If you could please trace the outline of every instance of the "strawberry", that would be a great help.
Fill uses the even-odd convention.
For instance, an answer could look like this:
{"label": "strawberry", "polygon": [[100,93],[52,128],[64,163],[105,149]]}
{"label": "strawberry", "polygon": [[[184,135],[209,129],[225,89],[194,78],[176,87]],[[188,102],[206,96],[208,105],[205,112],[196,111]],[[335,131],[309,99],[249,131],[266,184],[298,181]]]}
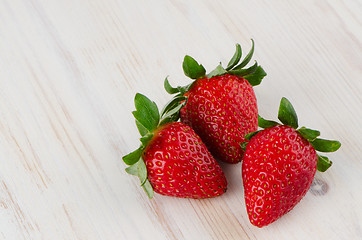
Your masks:
{"label": "strawberry", "polygon": [[181,121],[190,126],[198,133],[215,157],[225,162],[234,163],[241,162],[243,151],[239,144],[245,141],[244,135],[257,130],[257,114],[258,114],[256,97],[252,88],[248,81],[235,75],[226,74],[209,78],[205,77],[197,80],[188,93],[188,99],[187,103],[180,113],[181,117]]}
{"label": "strawberry", "polygon": [[221,64],[209,74],[205,75],[206,71],[203,66],[198,64],[194,59],[189,56],[185,56],[183,64],[185,75],[196,81],[184,87],[172,88],[167,79],[165,81],[165,90],[171,94],[179,93],[176,97],[182,96],[186,97],[187,102],[180,112],[181,122],[191,126],[194,130],[201,138],[213,155],[219,160],[230,163],[236,163],[241,162],[243,151],[239,144],[245,142],[244,136],[248,133],[256,131],[258,123],[257,118],[258,113],[256,97],[252,86],[258,85],[266,74],[262,68],[256,63],[249,68],[243,69],[248,63],[252,57],[254,50],[254,43],[252,40],[252,48],[244,59],[238,64],[241,58],[241,47],[237,43],[235,54],[225,69]]}
{"label": "strawberry", "polygon": [[133,114],[136,119],[136,124],[142,136],[141,141],[141,145],[138,149],[123,157],[124,162],[130,166],[125,170],[130,174],[138,176],[144,189],[151,199],[153,196],[154,192],[164,195],[177,197],[201,199],[219,196],[225,192],[227,187],[227,182],[223,172],[220,166],[212,156],[198,135],[188,126],[180,122],[176,122],[178,118],[178,113],[183,104],[176,106],[166,106],[160,115],[156,104],[143,95],[137,93],[135,99],[136,110]]}
{"label": "strawberry", "polygon": [[190,127],[180,122],[172,122],[164,125],[157,129],[152,139],[144,151],[142,156],[147,167],[148,174],[148,178],[157,193],[178,197],[201,198],[205,198],[214,196],[218,196],[224,193],[226,189],[226,179],[220,167],[214,158],[213,158],[200,138]]}
{"label": "strawberry", "polygon": [[328,140],[317,138],[321,132],[303,127],[298,129],[298,121],[297,116],[292,105],[286,98],[282,98],[279,109],[278,119],[285,125],[281,125],[277,122],[265,120],[259,116],[259,126],[266,129],[247,134],[246,138],[250,140],[246,145],[242,166],[242,176],[244,188],[246,206],[250,222],[257,227],[263,227],[275,221],[288,212],[303,198],[310,187],[317,169],[323,173],[330,167],[332,163],[327,157],[318,155],[315,151],[330,152],[338,150],[341,145],[338,141]]}

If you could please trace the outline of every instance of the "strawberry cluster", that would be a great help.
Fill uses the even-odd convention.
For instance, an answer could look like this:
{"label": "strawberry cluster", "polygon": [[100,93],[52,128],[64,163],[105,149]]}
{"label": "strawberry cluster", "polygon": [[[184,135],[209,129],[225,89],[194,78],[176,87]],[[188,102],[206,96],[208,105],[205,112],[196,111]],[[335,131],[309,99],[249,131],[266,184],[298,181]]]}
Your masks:
{"label": "strawberry cluster", "polygon": [[154,192],[169,196],[199,199],[221,196],[227,189],[227,181],[218,161],[234,164],[242,161],[242,179],[244,187],[245,203],[250,222],[255,226],[262,227],[273,222],[291,210],[303,198],[310,187],[316,171],[325,172],[333,163],[325,156],[320,155],[316,152],[334,152],[340,148],[341,142],[319,138],[320,132],[306,127],[298,128],[298,119],[292,104],[285,98],[281,99],[278,115],[280,123],[262,118],[258,113],[257,102],[253,87],[260,84],[266,73],[256,61],[252,66],[246,67],[252,58],[254,51],[254,43],[252,39],[252,48],[241,61],[242,51],[240,45],[236,44],[236,51],[225,68],[220,64],[207,75],[205,68],[190,56],[185,56],[183,63],[184,74],[194,81],[185,86],[172,87],[166,77],[164,84],[165,90],[174,97],[160,111],[155,103],[142,94],[136,94],[134,115],[137,128],[141,136],[139,148],[123,157],[123,161],[130,166],[125,169],[130,174],[138,176],[142,186],[149,197],[153,198]]}

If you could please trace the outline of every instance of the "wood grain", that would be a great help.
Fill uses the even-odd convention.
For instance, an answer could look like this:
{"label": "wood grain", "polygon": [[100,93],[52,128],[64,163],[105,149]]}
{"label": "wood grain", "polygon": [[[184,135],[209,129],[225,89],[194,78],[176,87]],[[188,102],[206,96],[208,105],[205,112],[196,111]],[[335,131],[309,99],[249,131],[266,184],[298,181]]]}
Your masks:
{"label": "wood grain", "polygon": [[[362,239],[362,193],[360,185],[362,181],[362,130],[361,126],[362,112],[362,2],[337,0],[325,1],[243,1],[120,0],[100,1],[68,0],[60,1],[38,0],[1,0],[0,5],[0,239],[255,239]],[[141,92],[163,106],[169,98],[162,88],[163,80],[168,74],[172,84],[185,84],[189,82],[183,75],[181,64],[184,54],[190,54],[210,70],[221,61],[226,63],[234,51],[234,44],[238,42],[247,50],[253,37],[256,44],[255,57],[268,73],[261,86],[255,87],[260,113],[267,118],[274,118],[281,96],[289,97],[296,109],[302,124],[321,131],[323,137],[341,140],[343,148],[329,156],[335,164],[324,174],[317,173],[312,188],[294,210],[270,226],[259,229],[249,223],[244,204],[240,165],[221,164],[229,183],[228,192],[219,198],[204,200],[178,199],[157,195],[150,201],[140,187],[137,179],[127,175],[120,157],[138,146],[137,131],[132,116],[134,93]]]}

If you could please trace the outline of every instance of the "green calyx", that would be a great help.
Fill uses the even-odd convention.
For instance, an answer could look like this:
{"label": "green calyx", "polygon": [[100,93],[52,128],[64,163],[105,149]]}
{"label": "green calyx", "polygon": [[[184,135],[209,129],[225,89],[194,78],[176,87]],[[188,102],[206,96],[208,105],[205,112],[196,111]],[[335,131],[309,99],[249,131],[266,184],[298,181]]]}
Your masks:
{"label": "green calyx", "polygon": [[[280,102],[278,114],[278,118],[282,124],[289,126],[297,130],[303,138],[307,139],[311,144],[316,151],[323,152],[334,152],[338,150],[341,146],[341,142],[334,140],[329,140],[318,138],[320,136],[320,132],[316,130],[311,129],[304,127],[300,127],[298,130],[298,120],[296,112],[293,107],[289,100],[283,97]],[[332,161],[329,160],[328,157],[317,154],[318,156],[317,167],[317,171],[324,172],[332,165]],[[275,121],[267,120],[258,115],[258,124],[260,128],[268,128],[281,124]],[[244,137],[249,140],[261,130],[248,134]]]}
{"label": "green calyx", "polygon": [[202,77],[205,76],[206,72],[205,68],[194,59],[191,57],[187,55],[184,58],[183,65],[183,69],[186,76],[192,79],[197,79]]}
{"label": "green calyx", "polygon": [[122,157],[125,164],[129,165],[125,172],[139,177],[141,185],[147,194],[149,198],[152,198],[154,194],[153,189],[147,177],[147,169],[142,156],[143,152],[153,137],[155,130],[167,123],[177,121],[179,118],[179,111],[183,106],[185,104],[180,102],[185,101],[185,97],[180,96],[172,100],[164,107],[160,113],[156,103],[152,101],[144,95],[137,93],[134,100],[136,109],[132,113],[135,118],[135,122],[141,136],[140,140],[141,144],[139,148],[132,152]]}
{"label": "green calyx", "polygon": [[251,38],[252,46],[250,50],[245,57],[245,58],[241,60],[242,54],[242,50],[240,44],[236,44],[236,49],[232,57],[224,69],[221,64],[217,66],[217,68],[209,73],[206,77],[212,78],[210,77],[226,74],[226,73],[236,75],[245,78],[252,86],[256,86],[260,84],[263,78],[267,75],[263,68],[255,62],[251,67],[245,68],[244,67],[249,64],[250,60],[251,60],[254,53],[254,42]]}
{"label": "green calyx", "polygon": [[[207,74],[205,68],[194,59],[190,56],[186,55],[182,64],[185,75],[190,78],[194,80],[206,77],[209,78],[226,74],[230,74],[240,76],[244,78],[253,86],[259,85],[264,77],[267,75],[261,66],[259,66],[256,61],[251,67],[244,68],[250,61],[253,55],[254,51],[254,41],[252,40],[252,45],[251,49],[247,54],[244,59],[241,60],[242,54],[242,50],[240,44],[236,44],[236,48],[235,52],[233,56],[228,63],[228,65],[224,68],[221,63],[213,70]],[[164,81],[164,88],[168,94],[175,95],[171,102],[183,96],[190,90],[193,85],[195,81],[185,86],[172,87],[169,81],[167,76]]]}
{"label": "green calyx", "polygon": [[[182,64],[185,75],[190,78],[194,80],[205,77],[211,78],[212,77],[227,74],[231,74],[243,77],[253,86],[259,85],[264,77],[267,75],[261,66],[258,65],[256,61],[251,67],[243,68],[249,63],[252,58],[254,51],[254,41],[252,40],[252,46],[250,50],[247,54],[244,59],[241,60],[242,54],[242,50],[240,44],[236,44],[236,48],[235,52],[233,56],[230,60],[225,68],[223,67],[221,63],[213,70],[207,74],[205,68],[194,59],[190,56],[186,55]],[[192,83],[186,86],[182,87],[172,87],[169,83],[166,77],[164,84],[165,89],[169,94],[173,94],[180,93],[182,95],[191,87]]]}

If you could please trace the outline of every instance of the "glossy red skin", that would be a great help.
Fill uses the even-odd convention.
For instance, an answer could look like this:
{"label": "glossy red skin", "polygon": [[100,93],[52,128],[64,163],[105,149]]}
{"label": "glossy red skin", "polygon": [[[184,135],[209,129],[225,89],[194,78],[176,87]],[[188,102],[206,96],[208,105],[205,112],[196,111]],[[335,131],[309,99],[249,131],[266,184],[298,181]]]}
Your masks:
{"label": "glossy red skin", "polygon": [[252,87],[246,79],[233,75],[227,74],[220,76],[216,76],[209,79],[205,78],[196,80],[192,87],[187,93],[188,98],[187,103],[180,111],[181,121],[186,124],[192,127],[201,138],[215,158],[222,161],[230,163],[238,163],[242,160],[243,150],[239,145],[245,141],[244,135],[257,130],[258,121],[257,118],[258,111],[257,106],[257,102],[254,91]]}
{"label": "glossy red skin", "polygon": [[193,198],[198,199],[214,197],[222,195],[226,190],[227,186],[227,182],[224,174],[220,166],[212,156],[198,135],[188,126],[180,122],[165,124],[154,133],[154,136],[143,153],[143,158],[147,168],[148,178],[155,192],[164,195],[185,198]]}
{"label": "glossy red skin", "polygon": [[248,213],[250,222],[257,227],[263,227],[275,221],[288,212],[304,197],[312,182],[317,168],[317,156],[316,152],[309,142],[305,139],[294,129],[288,126],[280,125],[261,131],[250,140],[246,148],[242,166],[242,175],[244,187],[246,208]]}

